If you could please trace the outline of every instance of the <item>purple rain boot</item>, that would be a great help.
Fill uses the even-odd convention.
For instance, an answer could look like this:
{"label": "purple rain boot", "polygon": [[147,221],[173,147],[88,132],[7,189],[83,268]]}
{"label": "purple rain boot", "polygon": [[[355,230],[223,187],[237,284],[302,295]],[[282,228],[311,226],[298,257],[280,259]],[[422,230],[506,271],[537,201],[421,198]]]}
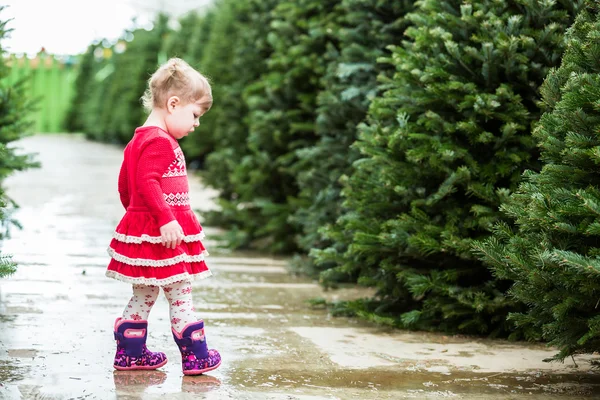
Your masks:
{"label": "purple rain boot", "polygon": [[182,357],[182,368],[184,375],[198,375],[215,369],[221,365],[221,357],[218,351],[213,349],[209,350],[208,349],[204,333],[204,322],[201,320],[196,322],[187,324],[180,333],[172,329],[174,339],[180,350]]}
{"label": "purple rain boot", "polygon": [[115,340],[117,341],[117,349],[114,361],[114,368],[118,370],[153,370],[161,367],[167,363],[167,359],[165,354],[161,352],[151,352],[146,348],[147,328],[148,324],[146,320],[129,320],[117,318],[115,322],[114,333]]}

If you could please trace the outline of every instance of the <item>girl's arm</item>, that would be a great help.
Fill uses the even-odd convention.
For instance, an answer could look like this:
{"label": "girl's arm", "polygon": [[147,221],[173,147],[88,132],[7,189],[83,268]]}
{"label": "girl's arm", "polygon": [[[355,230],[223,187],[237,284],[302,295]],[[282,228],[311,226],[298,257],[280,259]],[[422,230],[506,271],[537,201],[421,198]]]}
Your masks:
{"label": "girl's arm", "polygon": [[175,154],[171,144],[168,139],[161,137],[151,138],[142,150],[138,163],[135,182],[137,191],[147,207],[155,218],[160,227],[175,219],[170,207],[165,201],[160,182],[164,173],[175,158]]}
{"label": "girl's arm", "polygon": [[118,190],[120,197],[121,202],[125,209],[127,209],[130,201],[129,185],[127,171],[126,160],[124,159],[120,170],[118,182]]}

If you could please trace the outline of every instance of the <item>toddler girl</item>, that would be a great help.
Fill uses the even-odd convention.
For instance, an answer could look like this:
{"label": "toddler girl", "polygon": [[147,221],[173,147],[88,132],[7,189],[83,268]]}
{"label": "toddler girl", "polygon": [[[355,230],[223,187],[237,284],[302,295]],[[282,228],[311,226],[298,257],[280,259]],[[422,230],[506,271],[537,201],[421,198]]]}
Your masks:
{"label": "toddler girl", "polygon": [[196,375],[217,368],[221,362],[220,354],[215,350],[208,350],[204,334],[204,322],[195,317],[192,302],[191,280],[209,277],[211,273],[205,263],[204,258],[207,253],[201,241],[204,235],[202,229],[190,205],[185,159],[177,140],[186,136],[199,126],[199,119],[212,105],[211,88],[206,78],[181,59],[173,58],[160,67],[149,80],[149,86],[143,98],[144,104],[150,113],[145,123],[136,129],[133,137],[126,147],[118,181],[120,198],[126,212],[117,227],[108,250],[111,259],[106,272],[107,276],[132,284],[133,294],[121,317],[117,318],[114,325],[114,335],[118,345],[113,367],[119,370],[156,369],[167,363],[165,353],[149,351],[146,346],[148,316],[162,287],[170,308],[170,317],[173,337],[181,352],[183,374]]}

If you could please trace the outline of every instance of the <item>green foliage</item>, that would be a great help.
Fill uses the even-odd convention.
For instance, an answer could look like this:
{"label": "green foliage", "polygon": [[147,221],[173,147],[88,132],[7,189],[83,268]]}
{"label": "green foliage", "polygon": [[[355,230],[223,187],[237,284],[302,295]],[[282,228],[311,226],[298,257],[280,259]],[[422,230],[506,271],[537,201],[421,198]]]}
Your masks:
{"label": "green foliage", "polygon": [[[343,0],[337,6],[334,23],[338,43],[327,47],[326,59],[331,60],[321,81],[322,91],[318,94],[315,124],[316,142],[313,146],[301,148],[296,152],[299,159],[296,178],[300,189],[301,204],[291,220],[302,228],[302,234],[298,238],[299,247],[306,254],[333,246],[340,252],[335,243],[322,237],[318,232],[322,227],[334,224],[341,213],[341,185],[338,178],[351,172],[351,164],[358,156],[357,151],[350,146],[356,139],[357,126],[365,117],[370,103],[378,94],[377,76],[389,77],[394,69],[387,63],[377,63],[377,59],[389,54],[387,45],[400,44],[406,25],[404,15],[413,9],[413,1],[387,1]],[[304,258],[301,262],[304,272],[314,267]],[[315,266],[317,271],[332,267],[330,262]],[[337,276],[343,280],[349,278],[346,274]]]}
{"label": "green foliage", "polygon": [[245,90],[260,78],[266,67],[266,63],[273,50],[267,40],[273,10],[280,0],[261,1],[257,0],[233,1],[217,11],[227,14],[223,18],[222,29],[216,29],[211,41],[206,45],[215,52],[226,52],[230,54],[230,59],[226,63],[218,65],[212,61],[212,57],[208,55],[205,60],[208,70],[215,70],[219,73],[211,73],[214,82],[215,102],[210,112],[218,116],[212,126],[216,146],[215,151],[208,156],[203,176],[207,183],[220,190],[220,197],[223,201],[224,213],[208,217],[234,229],[238,219],[242,220],[244,216],[235,212],[235,203],[230,213],[228,203],[234,201],[238,196],[230,177],[249,153],[246,143],[248,135],[248,106],[244,94]]}
{"label": "green foliage", "polygon": [[201,14],[198,14],[198,18],[191,37],[187,38],[175,35],[180,40],[186,42],[187,48],[185,53],[186,60],[190,60],[188,62],[202,70],[202,66],[200,63],[204,56],[206,45],[210,38],[210,33],[212,30],[214,19],[215,7],[207,9]]}
{"label": "green foliage", "polygon": [[[25,119],[32,109],[28,99],[23,94],[23,89],[16,87],[10,88],[0,83],[0,182],[14,172],[38,166],[31,155],[17,155],[12,147],[7,146],[8,142],[12,141],[24,136],[25,132],[20,130],[32,127],[32,121]],[[18,205],[7,196],[3,187],[0,187],[0,241],[9,237],[11,228],[15,226],[20,229],[20,224],[11,216]],[[9,255],[0,254],[0,279],[15,272],[17,267]],[[6,68],[3,63],[0,67],[0,80],[5,76]],[[0,39],[5,34],[4,27],[5,22],[0,22]]]}
{"label": "green foliage", "polygon": [[579,14],[574,24],[568,31],[567,49],[560,67],[550,72],[541,89],[544,103],[547,109],[533,133],[539,144],[543,166],[540,172],[527,171],[519,188],[502,206],[502,212],[517,225],[512,227],[505,223],[496,223],[492,237],[476,242],[475,249],[482,260],[491,265],[497,276],[514,282],[509,291],[510,295],[527,305],[527,310],[509,316],[521,329],[525,329],[561,350],[553,359],[561,360],[573,354],[596,352],[600,344],[600,325],[598,315],[598,300],[600,296],[600,230],[600,183],[598,151],[600,147],[600,101],[600,8],[590,1],[588,8]]}
{"label": "green foliage", "polygon": [[[168,42],[172,42],[173,46],[167,49],[168,57],[180,57],[209,78],[213,87],[213,97],[217,98],[220,82],[213,81],[212,76],[207,73],[208,69],[205,61],[208,57],[208,63],[212,63],[212,58],[208,56],[211,36],[215,23],[220,23],[214,10],[222,8],[219,6],[214,6],[201,15],[193,13],[180,20],[181,28],[170,34]],[[215,110],[219,109],[218,103],[219,99],[217,99],[217,104],[212,106],[211,111],[202,117],[201,127],[196,134],[181,140],[180,144],[188,162],[192,168],[202,168],[207,154],[214,150],[214,135],[213,126],[215,118]]]}
{"label": "green foliage", "polygon": [[[203,19],[196,11],[192,11],[187,13],[177,21],[178,29],[174,30],[170,30],[165,33],[163,37],[162,51],[165,55],[166,60],[172,57],[177,57],[188,60],[189,55],[192,51],[192,46],[197,43],[199,38],[198,31],[199,27],[203,27]],[[206,40],[203,36],[202,40]]]}
{"label": "green foliage", "polygon": [[[74,131],[83,131],[88,138],[100,141],[107,141],[107,137],[104,122],[112,110],[112,105],[106,101],[113,77],[114,65],[112,57],[100,56],[102,54],[114,52],[114,46],[110,46],[106,43],[96,43],[90,45],[81,60],[93,60],[89,69],[84,69],[83,64],[79,73],[84,76],[78,76],[76,83],[74,100],[69,115],[74,124],[71,128]],[[82,100],[77,102],[77,98]]]}
{"label": "green foliage", "polygon": [[168,31],[168,17],[160,14],[156,19],[152,30],[137,29],[133,32],[134,38],[128,45],[126,52],[114,54],[114,70],[111,77],[110,88],[105,99],[110,108],[103,113],[101,123],[107,140],[120,143],[127,143],[132,136],[135,128],[143,124],[146,115],[140,100],[147,86],[147,81],[158,66],[160,62],[159,58],[164,38]]}
{"label": "green foliage", "polygon": [[[140,100],[145,90],[149,78],[159,65],[161,56],[166,62],[166,56],[163,50],[165,38],[169,32],[167,15],[157,15],[153,29],[148,31],[140,28],[129,32],[124,32],[123,37],[132,40],[128,41],[123,39],[117,44],[112,45],[106,42],[91,45],[83,56],[79,74],[77,78],[74,99],[69,114],[69,127],[73,130],[83,130],[89,138],[100,141],[119,143],[126,143],[131,137],[135,129],[144,122],[145,113]],[[127,46],[124,51],[120,50],[121,45]]]}
{"label": "green foliage", "polygon": [[[224,211],[220,218],[233,231],[244,232],[234,239],[240,246],[257,248],[275,252],[289,252],[295,248],[297,227],[289,221],[289,217],[299,206],[298,195],[299,191],[295,178],[299,168],[296,150],[313,145],[316,140],[314,125],[317,93],[321,90],[320,78],[324,75],[328,60],[323,54],[337,41],[334,9],[339,1],[304,0],[299,2],[279,1],[269,15],[270,23],[266,32],[266,42],[260,42],[260,48],[271,54],[266,64],[250,64],[252,74],[246,75],[253,80],[243,91],[243,97],[248,109],[246,120],[248,132],[246,137],[241,129],[235,136],[225,135],[230,144],[232,138],[239,140],[232,152],[236,164],[230,163],[229,189],[222,200]],[[257,66],[265,65],[258,79],[254,76]],[[242,158],[234,152],[242,146]],[[210,157],[212,161],[222,163],[225,161]],[[247,51],[248,47],[243,41],[242,51]],[[251,1],[249,6],[256,7]]]}
{"label": "green foliage", "polygon": [[[19,171],[38,165],[33,160],[31,155],[18,154],[14,147],[7,144],[23,137],[32,126],[31,113],[34,109],[34,105],[31,99],[27,96],[25,81],[8,84],[9,69],[4,58],[5,53],[4,49],[0,47],[0,54],[3,60],[0,64],[0,182],[15,171]],[[11,213],[17,205],[7,197],[2,187],[0,187],[0,240],[6,238],[9,233],[9,227],[18,223],[11,218]],[[0,278],[15,272],[16,265],[11,261],[10,256],[0,255]],[[0,40],[6,37],[12,31],[6,26],[10,20],[0,20]],[[0,7],[0,12],[5,8]]]}
{"label": "green foliage", "polygon": [[243,247],[247,245],[249,234],[240,229],[254,230],[248,226],[254,222],[253,214],[234,202],[237,197],[236,190],[230,179],[234,169],[239,168],[241,161],[248,153],[246,142],[248,134],[248,108],[243,92],[257,80],[266,69],[266,62],[273,50],[266,39],[272,17],[271,12],[280,0],[261,1],[257,0],[222,0],[215,3],[203,19],[201,33],[203,40],[190,54],[201,72],[208,76],[212,86],[214,102],[210,111],[202,117],[201,124],[197,135],[193,135],[182,140],[182,147],[191,166],[203,168],[201,172],[205,182],[213,187],[219,189],[221,210],[216,213],[207,213],[203,216],[207,225],[220,225],[227,228],[225,236],[228,245],[232,247]]}
{"label": "green foliage", "polygon": [[96,63],[94,53],[99,46],[98,44],[91,44],[82,56],[80,56],[77,69],[77,74],[74,85],[75,94],[72,98],[70,106],[65,119],[65,126],[68,132],[83,132],[85,128],[84,114],[80,108],[81,105],[85,104],[92,91],[92,87],[93,83]]}
{"label": "green foliage", "polygon": [[16,265],[12,260],[10,256],[8,256],[0,255],[0,278],[3,277],[13,274],[16,270]]}
{"label": "green foliage", "polygon": [[490,226],[503,218],[498,208],[509,192],[517,188],[522,170],[538,167],[535,143],[530,133],[532,125],[539,117],[538,90],[549,68],[557,65],[564,50],[563,32],[571,22],[580,3],[561,1],[484,1],[474,2],[429,0],[417,2],[417,10],[406,17],[411,23],[402,46],[391,46],[392,54],[385,61],[396,68],[393,77],[382,81],[386,91],[371,103],[367,120],[359,129],[359,139],[354,146],[362,155],[354,162],[352,175],[343,177],[344,214],[324,233],[336,246],[318,253],[318,261],[337,264],[333,271],[355,277],[358,283],[377,287],[381,313],[393,315],[399,325],[407,328],[430,329],[505,336],[512,328],[505,318],[509,311],[519,309],[520,303],[504,294],[510,283],[496,278],[471,252],[472,241],[488,237]]}
{"label": "green foliage", "polygon": [[222,0],[215,3],[208,16],[203,19],[204,35],[202,39],[201,53],[196,50],[195,57],[197,67],[211,82],[214,101],[210,111],[201,118],[201,125],[196,135],[187,138],[182,141],[182,148],[194,167],[206,169],[206,156],[217,151],[222,134],[227,130],[229,124],[237,124],[235,120],[227,118],[228,114],[239,113],[235,110],[230,110],[231,107],[237,107],[240,100],[241,93],[236,93],[234,99],[227,91],[232,83],[237,80],[238,74],[244,74],[238,69],[240,65],[236,63],[236,52],[244,28],[248,31],[250,27],[244,26],[241,20],[246,18],[248,1]]}

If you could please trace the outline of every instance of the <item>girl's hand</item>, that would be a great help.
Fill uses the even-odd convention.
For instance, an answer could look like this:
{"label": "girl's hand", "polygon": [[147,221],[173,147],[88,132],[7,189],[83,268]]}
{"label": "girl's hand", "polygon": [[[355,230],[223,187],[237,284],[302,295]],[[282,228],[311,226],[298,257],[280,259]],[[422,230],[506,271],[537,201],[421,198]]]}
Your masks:
{"label": "girl's hand", "polygon": [[176,220],[172,220],[172,221],[160,227],[160,231],[161,235],[162,245],[168,248],[174,249],[180,244],[184,237],[183,231],[180,225]]}

